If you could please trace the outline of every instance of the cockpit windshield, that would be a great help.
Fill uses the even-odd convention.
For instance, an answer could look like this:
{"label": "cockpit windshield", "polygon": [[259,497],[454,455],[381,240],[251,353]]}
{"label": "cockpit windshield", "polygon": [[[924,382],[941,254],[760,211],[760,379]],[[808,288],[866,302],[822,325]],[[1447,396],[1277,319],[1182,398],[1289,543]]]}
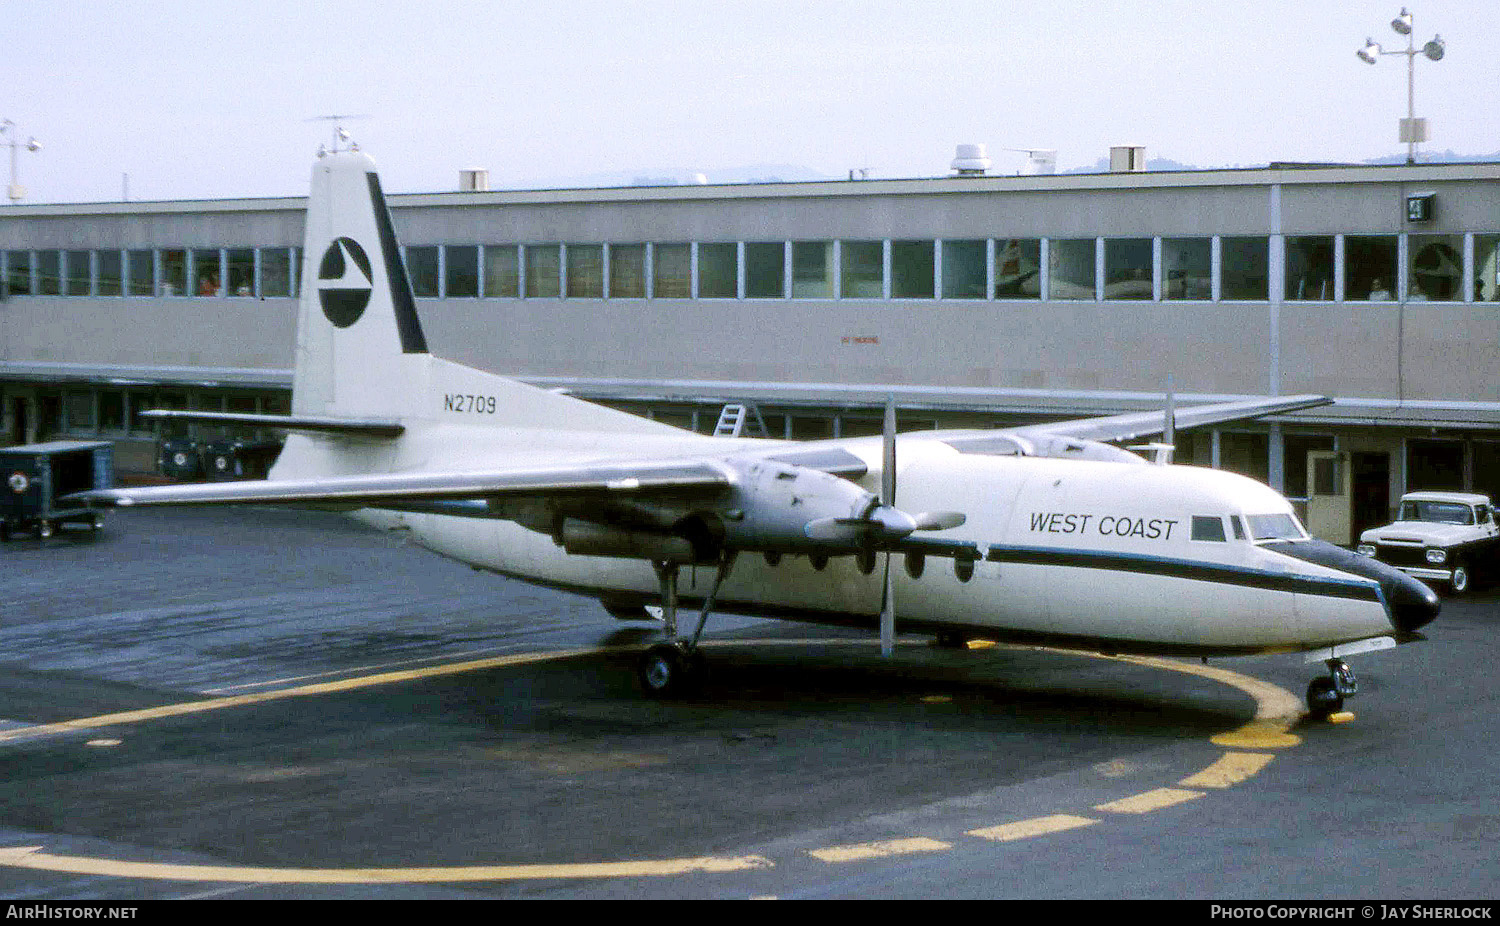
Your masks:
{"label": "cockpit windshield", "polygon": [[1462,525],[1470,525],[1475,524],[1473,510],[1468,504],[1434,501],[1408,500],[1402,503],[1399,520],[1404,521],[1417,521],[1443,523]]}
{"label": "cockpit windshield", "polygon": [[1307,536],[1304,530],[1293,515],[1286,513],[1275,513],[1277,514],[1245,515],[1252,538],[1255,542],[1272,541],[1305,540]]}

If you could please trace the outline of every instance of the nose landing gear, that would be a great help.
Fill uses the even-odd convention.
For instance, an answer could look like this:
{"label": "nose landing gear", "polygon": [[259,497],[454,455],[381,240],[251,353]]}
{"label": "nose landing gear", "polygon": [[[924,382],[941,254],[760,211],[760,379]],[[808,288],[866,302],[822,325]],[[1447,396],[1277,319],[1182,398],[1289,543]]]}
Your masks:
{"label": "nose landing gear", "polygon": [[1320,719],[1326,718],[1342,709],[1345,698],[1353,696],[1358,690],[1358,682],[1351,668],[1339,658],[1325,660],[1329,674],[1315,679],[1308,686],[1306,698],[1309,709],[1313,717]]}

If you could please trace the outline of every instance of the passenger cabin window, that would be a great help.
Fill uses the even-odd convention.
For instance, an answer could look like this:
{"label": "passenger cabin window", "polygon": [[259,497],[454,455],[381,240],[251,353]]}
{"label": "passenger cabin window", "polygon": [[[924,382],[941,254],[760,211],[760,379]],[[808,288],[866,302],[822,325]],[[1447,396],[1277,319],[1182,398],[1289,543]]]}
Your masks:
{"label": "passenger cabin window", "polygon": [[1215,516],[1192,516],[1192,540],[1197,541],[1226,542],[1226,536],[1222,518]]}

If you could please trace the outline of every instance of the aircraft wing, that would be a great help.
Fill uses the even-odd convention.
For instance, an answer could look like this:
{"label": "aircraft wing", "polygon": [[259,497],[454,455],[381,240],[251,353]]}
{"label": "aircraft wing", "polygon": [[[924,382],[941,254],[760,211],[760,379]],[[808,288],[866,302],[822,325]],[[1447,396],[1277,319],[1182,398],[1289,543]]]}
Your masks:
{"label": "aircraft wing", "polygon": [[689,461],[605,463],[525,469],[445,473],[425,472],[337,476],[300,480],[272,480],[92,490],[68,496],[69,500],[97,508],[144,506],[225,505],[251,504],[357,507],[399,507],[432,502],[475,500],[518,495],[619,494],[651,494],[711,491],[731,484],[731,472],[708,461]]}
{"label": "aircraft wing", "polygon": [[[1018,428],[1006,429],[1005,433],[1029,439],[1044,437],[1063,437],[1104,442],[1124,441],[1161,433],[1166,429],[1164,411],[1149,411],[1102,417],[1023,426]],[[1315,395],[1298,395],[1282,397],[1267,397],[1193,406],[1177,409],[1172,413],[1175,427],[1180,429],[1286,413],[1333,403],[1330,397]]]}

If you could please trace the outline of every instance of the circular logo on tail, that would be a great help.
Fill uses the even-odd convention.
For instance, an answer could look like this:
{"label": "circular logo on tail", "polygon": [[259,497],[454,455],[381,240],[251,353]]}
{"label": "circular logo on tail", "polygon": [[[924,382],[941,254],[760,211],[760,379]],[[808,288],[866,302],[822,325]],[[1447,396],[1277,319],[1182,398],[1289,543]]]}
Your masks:
{"label": "circular logo on tail", "polygon": [[318,274],[319,298],[324,314],[332,324],[339,328],[348,328],[360,318],[369,302],[372,289],[371,265],[363,248],[353,238],[339,237],[332,242],[323,255]]}

